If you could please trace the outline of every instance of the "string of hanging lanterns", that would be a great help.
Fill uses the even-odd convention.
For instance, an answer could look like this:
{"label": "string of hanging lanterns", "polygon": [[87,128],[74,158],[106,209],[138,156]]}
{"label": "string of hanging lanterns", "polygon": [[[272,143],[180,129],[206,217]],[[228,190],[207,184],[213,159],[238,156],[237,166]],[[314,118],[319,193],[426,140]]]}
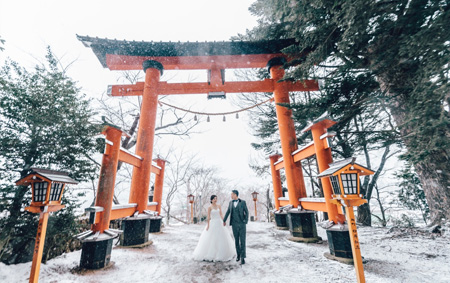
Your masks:
{"label": "string of hanging lanterns", "polygon": [[194,114],[194,121],[198,121],[197,115],[203,115],[207,116],[207,122],[210,122],[210,116],[222,116],[223,114],[223,120],[225,123],[226,119],[226,115],[236,114],[236,119],[239,119],[239,113],[245,111],[246,111],[259,106],[266,103],[274,101],[273,97],[266,100],[251,106],[237,110],[233,111],[216,113],[206,112],[193,111],[188,109],[186,109],[164,102],[160,100],[157,102],[161,105],[164,105],[182,111],[189,113]]}

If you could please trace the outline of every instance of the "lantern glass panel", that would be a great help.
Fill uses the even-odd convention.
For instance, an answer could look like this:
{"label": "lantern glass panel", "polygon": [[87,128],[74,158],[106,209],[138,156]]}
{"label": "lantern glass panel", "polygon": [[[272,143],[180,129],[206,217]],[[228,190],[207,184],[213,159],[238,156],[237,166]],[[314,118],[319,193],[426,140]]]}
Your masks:
{"label": "lantern glass panel", "polygon": [[358,189],[358,177],[357,173],[343,173],[342,175],[341,173],[341,178],[344,190],[345,195],[358,194],[357,187]]}
{"label": "lantern glass panel", "polygon": [[339,176],[330,176],[330,179],[335,196],[336,195],[340,195],[341,193],[338,177]]}
{"label": "lantern glass panel", "polygon": [[36,182],[34,183],[33,184],[33,201],[36,202],[44,202],[46,198],[46,195],[48,186],[48,182]]}
{"label": "lantern glass panel", "polygon": [[50,193],[50,197],[49,201],[59,201],[60,197],[60,196],[62,192],[63,183],[52,183]]}

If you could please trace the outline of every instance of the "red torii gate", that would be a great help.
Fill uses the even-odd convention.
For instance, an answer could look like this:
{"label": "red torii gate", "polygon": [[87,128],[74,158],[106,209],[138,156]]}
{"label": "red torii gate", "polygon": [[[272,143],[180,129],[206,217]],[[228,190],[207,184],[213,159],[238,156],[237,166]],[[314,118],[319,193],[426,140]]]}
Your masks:
{"label": "red torii gate", "polygon": [[[309,80],[300,82],[282,81],[284,74],[283,64],[289,59],[280,50],[294,43],[294,40],[273,40],[253,42],[238,41],[226,42],[149,42],[121,41],[95,38],[84,36],[76,36],[84,45],[91,48],[103,66],[113,70],[145,70],[145,82],[139,82],[133,85],[118,85],[109,87],[108,94],[114,96],[142,95],[142,103],[135,155],[139,156],[140,161],[131,155],[122,155],[122,160],[128,159],[128,163],[139,162],[139,166],[134,167],[132,177],[129,202],[137,205],[132,209],[135,219],[126,222],[136,223],[128,229],[134,233],[142,233],[142,225],[137,221],[148,207],[147,198],[150,182],[155,126],[159,95],[216,93],[273,92],[275,102],[283,156],[283,165],[286,175],[290,204],[297,206],[300,198],[307,197],[300,162],[296,162],[291,153],[297,150],[297,142],[292,115],[292,111],[288,108],[290,91],[315,91],[319,89],[317,81]],[[200,83],[169,83],[160,81],[160,76],[164,70],[190,70],[203,69],[208,71],[208,82]],[[224,70],[231,68],[263,68],[268,66],[271,78],[260,81],[225,82]],[[110,244],[97,243],[95,247],[102,247],[106,252],[92,252],[91,257],[104,259],[104,266],[109,262]],[[120,133],[111,127],[107,133],[111,132],[115,140],[120,141]],[[88,259],[84,260],[82,255],[82,266],[89,268],[103,267],[90,264]],[[107,184],[114,183],[112,170],[100,176],[111,180]],[[98,232],[106,231],[109,220],[103,219],[101,228]],[[107,207],[112,200],[110,195],[105,195],[103,206]],[[128,226],[124,225],[124,236],[130,235],[126,230]],[[83,252],[88,253],[88,249],[83,247]],[[128,211],[124,216],[129,216]],[[162,177],[160,183],[162,189]],[[99,185],[104,184],[100,180]]]}
{"label": "red torii gate", "polygon": [[[282,198],[281,178],[279,170],[285,168],[284,160],[284,156],[277,154],[269,156],[272,179],[274,190],[275,206],[278,211],[282,206],[299,204],[302,208],[307,210],[327,212],[329,219],[335,223],[345,223],[345,218],[340,209],[331,201],[333,192],[329,179],[322,180],[322,185],[324,198],[312,198],[302,197],[292,202],[290,195],[288,201]],[[337,123],[324,117],[317,120],[306,127],[303,132],[311,131],[312,135],[313,141],[306,145],[290,153],[294,162],[299,162],[312,156],[316,156],[319,172],[326,170],[332,162],[331,148],[327,139],[333,135],[326,130]]]}

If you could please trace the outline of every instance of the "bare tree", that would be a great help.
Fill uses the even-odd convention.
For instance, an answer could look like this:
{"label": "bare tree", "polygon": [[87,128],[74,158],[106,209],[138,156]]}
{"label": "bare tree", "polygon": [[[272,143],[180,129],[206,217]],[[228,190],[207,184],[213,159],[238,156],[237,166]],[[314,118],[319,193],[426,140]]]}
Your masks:
{"label": "bare tree", "polygon": [[372,212],[372,216],[373,216],[378,219],[378,220],[384,228],[387,224],[386,213],[386,209],[384,205],[383,206],[384,201],[382,199],[380,195],[380,190],[378,186],[376,184],[374,190],[376,195],[373,197],[377,202],[379,206],[380,210],[381,216],[377,216],[379,215],[375,214]]}
{"label": "bare tree", "polygon": [[171,153],[168,164],[166,165],[165,178],[166,189],[167,189],[164,209],[166,213],[166,222],[168,226],[171,216],[172,218],[171,211],[174,198],[181,188],[186,185],[186,184],[191,172],[193,164],[196,162],[196,156],[184,154],[182,151],[178,153]]}
{"label": "bare tree", "polygon": [[196,197],[194,215],[200,220],[204,217],[205,209],[209,204],[211,195],[217,195],[219,204],[223,205],[227,200],[226,196],[227,181],[219,177],[217,168],[203,165],[193,168],[190,174],[190,185],[191,193]]}

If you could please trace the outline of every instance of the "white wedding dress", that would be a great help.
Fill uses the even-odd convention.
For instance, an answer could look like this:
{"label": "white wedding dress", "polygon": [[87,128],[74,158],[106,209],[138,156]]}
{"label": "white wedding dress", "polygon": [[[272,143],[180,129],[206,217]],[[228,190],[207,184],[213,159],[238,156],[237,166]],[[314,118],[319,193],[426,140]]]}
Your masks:
{"label": "white wedding dress", "polygon": [[200,261],[204,260],[209,261],[228,261],[232,259],[236,254],[234,242],[228,229],[224,226],[221,218],[219,209],[212,209],[210,215],[211,218],[210,221],[209,229],[203,231],[201,235],[198,243],[193,253],[194,259]]}

